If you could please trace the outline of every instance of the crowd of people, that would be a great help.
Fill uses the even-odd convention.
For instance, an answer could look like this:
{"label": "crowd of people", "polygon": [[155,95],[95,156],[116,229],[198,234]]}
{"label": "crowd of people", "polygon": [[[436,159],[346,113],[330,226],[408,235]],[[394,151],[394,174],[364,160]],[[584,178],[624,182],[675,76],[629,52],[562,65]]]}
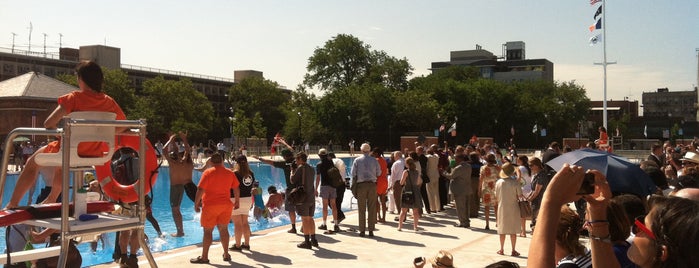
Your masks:
{"label": "crowd of people", "polygon": [[[250,250],[250,226],[247,218],[252,209],[256,219],[287,212],[290,220],[289,233],[297,233],[296,222],[300,216],[303,239],[297,246],[304,249],[319,247],[314,216],[317,197],[321,200],[322,224],[316,227],[328,235],[343,231],[341,224],[346,219],[341,207],[347,186],[357,201],[358,211],[357,233],[361,238],[378,236],[376,225],[386,221],[387,212],[397,213],[398,231],[410,220],[414,232],[422,232],[421,217],[445,211],[446,206],[454,206],[458,221],[453,227],[490,229],[493,220],[501,245],[494,253],[505,256],[505,240],[510,237],[509,256],[521,256],[516,249],[517,238],[533,234],[527,264],[532,267],[698,267],[699,258],[688,245],[699,240],[699,231],[695,227],[699,222],[699,151],[699,141],[686,145],[657,144],[651,147],[649,157],[639,165],[657,186],[652,196],[638,196],[612,190],[604,173],[567,163],[560,167],[544,165],[564,153],[557,142],[552,142],[541,158],[517,155],[516,150],[502,150],[490,144],[479,144],[477,140],[463,146],[451,147],[416,143],[415,148],[392,152],[387,162],[382,150],[363,142],[348,172],[344,162],[324,148],[317,151],[320,162],[313,167],[308,162],[308,147],[298,153],[282,139],[274,141],[285,146],[279,158],[251,157],[284,171],[286,190],[280,194],[274,185],[267,188],[269,195],[266,205],[262,197],[262,189],[251,170],[245,153],[236,156],[228,169],[223,163],[228,160],[222,142],[200,152],[188,144],[186,131],[171,135],[165,145],[157,145],[170,167],[170,204],[176,229],[174,237],[185,237],[180,206],[185,193],[194,201],[194,210],[201,213],[203,236],[202,254],[190,260],[193,264],[208,263],[213,229],[217,228],[220,234],[224,261],[231,261],[230,251]],[[103,77],[100,66],[85,60],[76,68],[80,90],[59,98],[59,105],[44,124],[46,128],[55,128],[62,117],[73,111],[109,111],[117,114],[117,120],[126,118],[117,103],[101,91]],[[24,167],[6,209],[15,208],[41,172],[48,187],[39,202],[56,202],[61,191],[60,167],[40,167],[34,159],[35,154],[57,152],[61,141],[56,141],[31,151],[22,151]],[[122,267],[138,267],[134,260],[139,247],[137,232],[121,231],[118,244],[120,255],[118,261]],[[441,251],[428,261],[435,267],[454,267],[452,253]],[[600,127],[600,139],[587,146],[604,151],[610,151],[606,129]],[[594,177],[592,193],[578,193],[586,175]],[[202,179],[195,185],[191,178],[197,160],[201,162]],[[21,237],[27,240],[44,239],[39,231],[27,229]],[[486,225],[473,227],[470,219],[478,216],[482,206]],[[530,202],[532,210],[531,218],[520,214],[520,202]],[[95,146],[80,152],[86,155],[99,154]],[[423,257],[414,260],[416,268],[428,262]],[[231,221],[235,227],[231,237],[227,230]],[[507,267],[507,262],[493,264],[488,267]],[[333,176],[336,171],[343,175],[339,179]],[[349,145],[353,155],[354,139]],[[99,191],[99,185],[95,183],[93,191]],[[329,215],[333,226],[328,226]],[[121,204],[126,208],[134,204]]]}

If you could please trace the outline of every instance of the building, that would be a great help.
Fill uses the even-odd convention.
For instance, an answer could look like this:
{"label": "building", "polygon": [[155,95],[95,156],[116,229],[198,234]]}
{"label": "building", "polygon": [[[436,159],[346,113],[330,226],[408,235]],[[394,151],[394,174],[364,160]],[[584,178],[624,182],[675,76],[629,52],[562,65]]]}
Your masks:
{"label": "building", "polygon": [[[0,120],[0,137],[3,141],[8,133],[17,127],[42,127],[45,120],[56,107],[58,97],[78,89],[78,88],[42,74],[35,72],[28,72],[28,73],[9,79],[0,82]],[[47,140],[47,137],[34,136],[30,140],[41,142]]]}
{"label": "building", "polygon": [[234,79],[203,75],[131,65],[121,63],[121,53],[120,48],[98,45],[91,46],[82,46],[78,49],[70,48],[61,48],[58,55],[54,54],[5,49],[0,49],[0,65],[2,69],[0,73],[0,82],[5,80],[31,72],[41,73],[49,77],[55,77],[62,74],[72,74],[77,63],[81,60],[93,60],[105,68],[114,69],[120,69],[126,72],[137,94],[142,93],[142,85],[144,81],[160,76],[171,81],[182,78],[187,78],[191,80],[195,88],[206,95],[218,116],[224,118],[230,115],[227,96],[228,89],[234,85],[235,81],[251,76],[264,77],[262,72],[252,70],[238,71],[234,72]]}
{"label": "building", "polygon": [[656,92],[644,92],[642,95],[643,111],[644,117],[667,118],[674,118],[688,122],[696,122],[699,115],[697,112],[697,102],[698,96],[696,87],[693,91],[680,91],[670,92],[668,88],[658,88]]}
{"label": "building", "polygon": [[526,59],[525,43],[521,41],[503,43],[503,57],[498,57],[491,52],[483,49],[480,45],[476,45],[476,50],[450,51],[450,61],[446,62],[432,62],[430,69],[433,73],[441,69],[451,66],[471,66],[479,68],[482,77],[503,82],[532,81],[544,80],[545,81],[553,81],[554,77],[554,67],[553,63],[545,59]]}

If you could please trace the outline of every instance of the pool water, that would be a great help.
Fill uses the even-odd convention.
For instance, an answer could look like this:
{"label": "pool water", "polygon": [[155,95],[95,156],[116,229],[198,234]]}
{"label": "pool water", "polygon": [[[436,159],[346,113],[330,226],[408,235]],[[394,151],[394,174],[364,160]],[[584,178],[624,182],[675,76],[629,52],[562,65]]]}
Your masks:
{"label": "pool water", "polygon": [[[149,238],[149,246],[152,252],[159,252],[201,243],[203,234],[199,219],[200,214],[194,212],[193,203],[185,194],[180,209],[183,216],[183,225],[186,236],[175,238],[169,235],[176,232],[169,203],[169,167],[164,166],[159,169],[158,179],[153,186],[153,200],[152,207],[153,215],[159,224],[164,237],[159,237],[150,222],[146,221],[145,228],[146,234]],[[98,243],[96,252],[92,252],[89,243],[80,243],[77,248],[81,251],[83,260],[82,265],[87,266],[112,262],[112,256],[115,245],[115,233],[103,234],[104,240]],[[258,162],[250,162],[251,169],[255,174],[256,180],[260,182],[260,186],[263,190],[263,198],[266,202],[269,195],[266,190],[271,184],[281,191],[285,188],[285,182],[283,170]],[[252,232],[290,224],[288,213],[273,213],[274,217],[267,219],[262,218],[258,221],[253,217],[251,211],[248,218]],[[18,176],[17,174],[7,175],[5,190],[3,197],[3,205],[8,202]],[[346,192],[342,208],[343,212],[349,210],[351,193]],[[320,199],[316,199],[315,213],[314,217],[319,219],[322,215]],[[347,166],[347,172],[350,172],[351,163],[353,158],[341,158]],[[198,183],[201,177],[201,172],[193,171],[193,182]],[[36,189],[40,189],[44,187],[43,179],[38,178]],[[6,246],[5,242],[0,242],[0,252],[4,252]],[[5,234],[4,229],[0,234],[0,241],[5,241]],[[220,239],[218,231],[214,229],[214,240]],[[309,163],[314,167],[318,159],[309,159]],[[233,225],[232,222],[229,226],[229,233],[233,234]],[[32,200],[36,199],[39,190],[34,192]],[[28,204],[25,197],[20,204]],[[297,221],[297,228],[300,227],[300,217]]]}

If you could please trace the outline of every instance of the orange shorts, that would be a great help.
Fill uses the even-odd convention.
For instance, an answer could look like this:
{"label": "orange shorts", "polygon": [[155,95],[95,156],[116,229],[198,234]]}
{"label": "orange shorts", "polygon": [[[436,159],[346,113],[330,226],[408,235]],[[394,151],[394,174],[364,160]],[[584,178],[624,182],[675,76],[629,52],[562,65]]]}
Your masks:
{"label": "orange shorts", "polygon": [[212,228],[218,225],[227,225],[230,220],[233,208],[233,204],[231,202],[230,204],[212,205],[202,207],[201,220],[201,226],[204,228]]}

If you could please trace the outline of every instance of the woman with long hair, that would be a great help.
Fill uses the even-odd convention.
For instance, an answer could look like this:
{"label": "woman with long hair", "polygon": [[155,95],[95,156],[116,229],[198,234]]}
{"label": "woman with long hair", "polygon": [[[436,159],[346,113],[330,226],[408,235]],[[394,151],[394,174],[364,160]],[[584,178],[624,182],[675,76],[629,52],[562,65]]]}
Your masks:
{"label": "woman with long hair", "polygon": [[[240,204],[238,208],[233,210],[231,218],[234,224],[234,245],[229,248],[231,250],[240,251],[244,249],[250,250],[250,239],[251,233],[250,226],[248,222],[248,215],[253,203],[253,197],[252,190],[255,180],[254,175],[249,166],[246,156],[240,155],[235,158],[235,166],[233,170],[239,182],[240,195],[239,200]],[[245,240],[241,245],[241,238]]]}
{"label": "woman with long hair", "polygon": [[485,219],[486,223],[485,230],[490,230],[489,226],[490,216],[490,208],[494,206],[494,213],[497,217],[498,208],[497,207],[497,201],[495,197],[495,186],[496,182],[499,178],[500,166],[497,165],[496,156],[493,154],[489,154],[485,156],[486,161],[486,165],[482,166],[480,172],[479,185],[478,190],[484,206]]}
{"label": "woman with long hair", "polygon": [[402,186],[403,192],[408,191],[412,192],[414,201],[412,205],[405,204],[401,204],[401,209],[398,226],[398,231],[402,230],[403,221],[405,220],[408,209],[412,209],[413,213],[413,227],[414,231],[418,231],[418,226],[420,215],[420,211],[422,207],[422,202],[419,188],[422,186],[422,180],[416,166],[417,166],[416,161],[410,157],[405,159],[407,168],[403,173],[400,182]]}
{"label": "woman with long hair", "polygon": [[[524,155],[517,156],[517,167],[519,170],[518,174],[519,176],[518,180],[521,186],[522,193],[523,197],[527,197],[531,195],[532,191],[532,176],[531,169],[529,166],[529,161],[528,157]],[[526,237],[526,222],[527,218],[521,217],[521,230],[520,237]]]}

